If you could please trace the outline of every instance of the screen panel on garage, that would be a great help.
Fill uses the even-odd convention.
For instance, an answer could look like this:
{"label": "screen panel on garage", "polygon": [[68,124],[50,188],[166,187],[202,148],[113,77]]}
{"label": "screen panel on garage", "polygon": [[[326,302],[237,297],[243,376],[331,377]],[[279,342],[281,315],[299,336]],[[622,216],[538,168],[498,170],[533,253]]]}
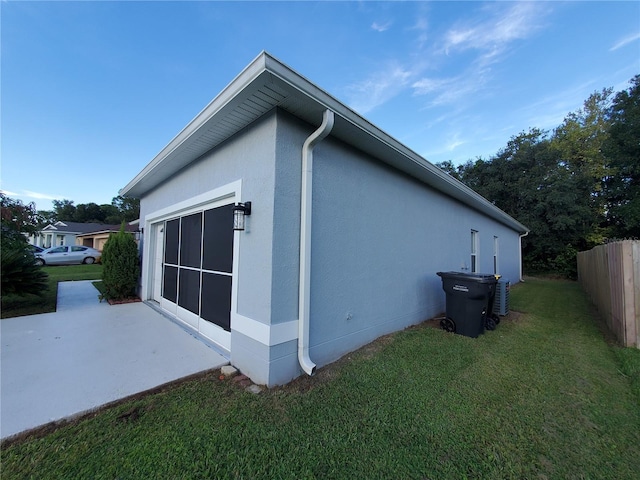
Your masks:
{"label": "screen panel on garage", "polygon": [[167,264],[178,265],[178,253],[180,226],[180,219],[175,219],[166,222],[165,231],[165,249],[164,262]]}
{"label": "screen panel on garage", "polygon": [[233,241],[234,237],[233,222],[233,205],[225,206],[205,211],[204,216],[205,225],[204,234],[203,257],[203,269],[213,271],[231,273],[233,261]]}
{"label": "screen panel on garage", "polygon": [[188,310],[197,315],[199,314],[200,281],[201,271],[181,268],[179,272],[179,281],[178,304],[179,306]]}
{"label": "screen panel on garage", "polygon": [[228,331],[230,330],[231,290],[232,285],[233,247],[234,234],[233,225],[233,205],[226,206],[210,209],[204,212],[203,257],[203,271],[201,301],[201,318],[215,324]]}
{"label": "screen panel on garage", "polygon": [[231,289],[232,285],[232,280],[231,276],[227,276],[208,273],[203,273],[202,281],[201,312],[201,318],[217,325],[230,332]]}
{"label": "screen panel on garage", "polygon": [[163,297],[171,302],[176,303],[177,299],[177,294],[178,268],[173,266],[165,265],[164,268],[164,278],[162,294]]}
{"label": "screen panel on garage", "polygon": [[199,268],[201,267],[202,235],[202,212],[186,216],[181,218],[180,247],[180,266]]}
{"label": "screen panel on garage", "polygon": [[220,327],[230,332],[234,235],[233,224],[233,205],[229,204],[183,216],[165,222],[165,234],[162,296],[167,300]]}

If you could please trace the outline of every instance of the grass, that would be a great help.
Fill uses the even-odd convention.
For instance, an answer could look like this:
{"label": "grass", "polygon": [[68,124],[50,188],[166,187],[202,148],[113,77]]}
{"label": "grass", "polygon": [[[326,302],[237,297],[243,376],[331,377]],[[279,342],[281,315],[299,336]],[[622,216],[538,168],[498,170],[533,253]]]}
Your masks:
{"label": "grass", "polygon": [[102,264],[93,264],[91,265],[47,266],[42,267],[44,271],[48,274],[48,287],[42,296],[32,295],[19,296],[17,295],[10,295],[2,296],[1,307],[1,318],[6,318],[53,312],[56,310],[57,295],[57,282],[64,281],[93,280],[102,278]]}
{"label": "grass", "polygon": [[23,478],[247,478],[256,479],[371,478],[497,478],[595,478],[636,479],[640,470],[640,395],[637,376],[640,369],[640,352],[610,345],[603,336],[598,320],[576,282],[533,279],[511,290],[511,315],[495,330],[475,340],[448,333],[425,324],[384,337],[309,377],[300,378],[288,385],[251,395],[234,383],[211,374],[117,406],[65,426],[45,436],[2,446],[2,479]]}

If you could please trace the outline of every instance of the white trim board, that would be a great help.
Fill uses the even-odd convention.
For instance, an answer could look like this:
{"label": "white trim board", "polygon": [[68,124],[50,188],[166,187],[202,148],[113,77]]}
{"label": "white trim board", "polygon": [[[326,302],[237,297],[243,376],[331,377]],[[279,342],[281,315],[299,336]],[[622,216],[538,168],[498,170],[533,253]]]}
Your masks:
{"label": "white trim board", "polygon": [[270,325],[258,321],[241,315],[236,313],[232,313],[231,329],[257,341],[269,347],[290,341],[298,339],[298,320],[296,320]]}

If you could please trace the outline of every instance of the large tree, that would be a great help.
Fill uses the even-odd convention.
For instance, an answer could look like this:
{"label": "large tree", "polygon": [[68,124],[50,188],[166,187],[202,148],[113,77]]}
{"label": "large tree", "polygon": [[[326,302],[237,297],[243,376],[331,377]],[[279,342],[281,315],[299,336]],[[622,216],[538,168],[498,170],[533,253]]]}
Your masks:
{"label": "large tree", "polygon": [[0,192],[0,210],[2,221],[2,226],[7,228],[27,235],[35,233],[38,229],[38,215],[33,202],[26,205],[21,201],[13,199]]}
{"label": "large tree", "polygon": [[591,219],[582,218],[581,221],[587,221],[585,237],[586,242],[580,247],[590,248],[603,242],[608,234],[604,228],[606,224],[606,216],[604,188],[605,182],[610,173],[610,169],[606,158],[603,152],[603,147],[607,141],[611,124],[609,109],[611,102],[612,89],[608,88],[598,92],[594,92],[584,103],[582,108],[569,114],[564,121],[554,132],[553,141],[554,146],[559,153],[559,161],[573,176],[579,195],[576,199],[585,208],[591,212]]}
{"label": "large tree", "polygon": [[605,183],[606,206],[612,236],[620,238],[627,237],[640,238],[640,74],[631,79],[631,85],[628,90],[623,90],[616,95],[611,106],[611,124],[608,137],[604,145],[603,151],[607,157],[609,170]]}
{"label": "large tree", "polygon": [[561,159],[561,155],[546,132],[538,129],[532,129],[511,138],[506,147],[491,159],[471,161],[456,170],[462,181],[500,208],[526,225],[532,231],[523,240],[523,258],[526,271],[554,271],[569,276],[575,276],[575,253],[587,245],[592,215],[587,202],[581,201],[581,183]]}
{"label": "large tree", "polygon": [[630,89],[618,93],[612,101],[612,89],[608,88],[590,95],[579,110],[568,114],[561,125],[554,130],[551,136],[537,129],[532,129],[510,139],[506,147],[488,160],[478,159],[457,167],[451,162],[444,162],[438,165],[452,176],[459,179],[499,207],[529,227],[532,233],[523,240],[524,266],[529,271],[553,271],[571,276],[576,274],[576,251],[585,250],[602,243],[609,237],[640,237],[640,74],[632,80]]}
{"label": "large tree", "polygon": [[112,199],[112,203],[119,211],[122,217],[122,221],[129,222],[139,219],[140,209],[140,200],[136,198],[129,197],[117,196]]}
{"label": "large tree", "polygon": [[73,221],[76,213],[76,207],[73,201],[65,199],[61,200],[53,200],[53,204],[55,219],[58,221]]}
{"label": "large tree", "polygon": [[95,203],[88,203],[86,204],[81,204],[77,205],[75,213],[71,220],[82,223],[103,223],[106,217],[105,213],[100,206]]}
{"label": "large tree", "polygon": [[123,221],[123,217],[121,213],[117,207],[112,204],[101,204],[100,207],[104,215],[104,223],[112,225],[119,224]]}

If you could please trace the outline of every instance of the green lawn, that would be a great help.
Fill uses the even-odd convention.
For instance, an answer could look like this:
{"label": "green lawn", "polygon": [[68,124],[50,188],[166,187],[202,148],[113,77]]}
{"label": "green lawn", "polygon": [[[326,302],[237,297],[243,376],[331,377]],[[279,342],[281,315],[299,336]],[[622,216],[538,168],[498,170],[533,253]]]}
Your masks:
{"label": "green lawn", "polygon": [[211,374],[109,409],[43,436],[2,447],[2,478],[74,479],[95,478],[206,478],[287,479],[364,478],[368,479],[555,478],[637,479],[640,466],[640,350],[624,349],[608,344],[585,297],[575,282],[532,279],[511,289],[511,316],[501,322],[497,330],[474,340],[448,333],[425,324],[385,337],[317,372],[316,376],[300,378],[289,385],[252,395],[232,382]]}
{"label": "green lawn", "polygon": [[1,318],[6,318],[43,313],[54,312],[56,308],[57,290],[57,284],[61,281],[96,280],[101,278],[103,266],[100,264],[86,265],[46,266],[41,268],[48,274],[48,289],[44,292],[42,296],[32,295],[19,296],[17,295],[10,295],[2,296],[1,309]]}

